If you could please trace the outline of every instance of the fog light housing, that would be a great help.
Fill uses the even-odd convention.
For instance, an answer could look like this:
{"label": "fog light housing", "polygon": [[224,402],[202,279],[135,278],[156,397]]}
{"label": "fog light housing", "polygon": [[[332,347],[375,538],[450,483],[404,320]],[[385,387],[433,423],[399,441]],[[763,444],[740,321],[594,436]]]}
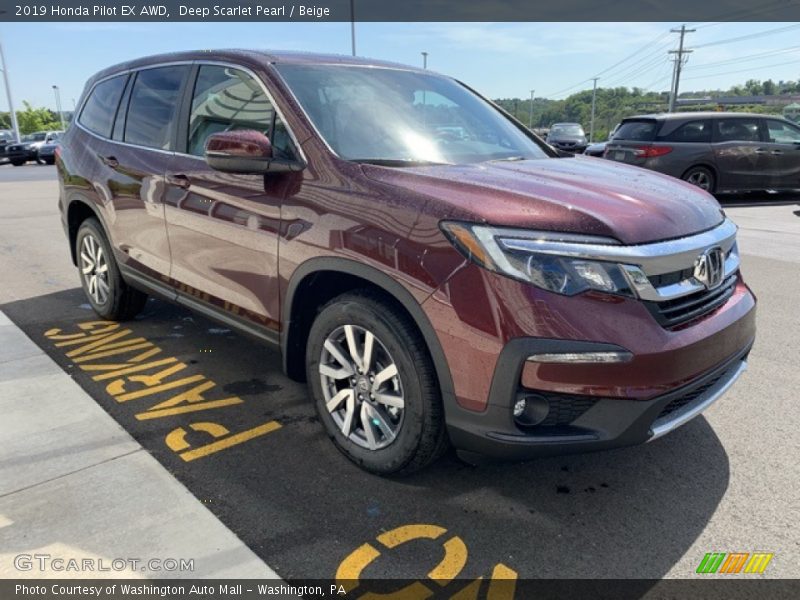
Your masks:
{"label": "fog light housing", "polygon": [[519,426],[524,427],[531,427],[539,424],[546,419],[550,410],[549,402],[544,396],[537,394],[523,394],[518,396],[513,408],[513,414],[515,423]]}
{"label": "fog light housing", "polygon": [[513,413],[515,420],[522,416],[525,411],[526,405],[527,405],[527,401],[525,397],[517,399],[514,405],[513,409]]}

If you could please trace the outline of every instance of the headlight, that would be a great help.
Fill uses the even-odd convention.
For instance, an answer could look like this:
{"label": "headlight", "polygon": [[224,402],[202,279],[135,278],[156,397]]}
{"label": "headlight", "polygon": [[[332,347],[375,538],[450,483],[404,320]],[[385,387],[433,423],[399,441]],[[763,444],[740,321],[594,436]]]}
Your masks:
{"label": "headlight", "polygon": [[487,269],[536,286],[549,291],[570,296],[589,290],[634,297],[620,266],[615,263],[591,260],[584,257],[581,246],[586,244],[618,245],[618,241],[608,238],[552,232],[543,232],[493,227],[468,223],[442,222],[440,227],[453,245],[468,259]]}

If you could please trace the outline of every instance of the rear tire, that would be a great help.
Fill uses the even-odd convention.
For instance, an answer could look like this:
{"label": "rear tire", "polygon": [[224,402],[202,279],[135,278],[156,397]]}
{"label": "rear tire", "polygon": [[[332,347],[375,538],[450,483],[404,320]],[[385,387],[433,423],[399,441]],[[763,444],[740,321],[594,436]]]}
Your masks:
{"label": "rear tire", "polygon": [[50,165],[54,165],[55,163],[55,159],[51,157],[48,157],[43,159],[45,164]]}
{"label": "rear tire", "polygon": [[122,321],[131,319],[139,313],[146,303],[147,295],[127,285],[122,278],[111,247],[99,222],[93,218],[87,218],[81,225],[77,233],[75,250],[83,289],[91,306],[98,315],[109,320]]}
{"label": "rear tire", "polygon": [[424,342],[413,323],[379,295],[368,291],[358,291],[344,294],[330,301],[320,310],[310,330],[306,355],[307,380],[322,424],[338,449],[352,461],[367,471],[381,475],[404,475],[425,467],[441,455],[448,447],[440,393],[433,365]]}
{"label": "rear tire", "polygon": [[684,173],[682,177],[683,180],[696,186],[710,193],[714,193],[716,189],[716,181],[714,173],[706,167],[697,166],[691,168]]}
{"label": "rear tire", "polygon": [[15,167],[24,165],[26,161],[14,160],[10,160],[11,164]]}

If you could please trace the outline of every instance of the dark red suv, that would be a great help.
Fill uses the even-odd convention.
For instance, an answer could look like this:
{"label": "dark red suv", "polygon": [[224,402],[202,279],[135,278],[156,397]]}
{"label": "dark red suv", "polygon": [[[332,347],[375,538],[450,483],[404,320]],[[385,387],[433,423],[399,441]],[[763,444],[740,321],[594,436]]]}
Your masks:
{"label": "dark red suv", "polygon": [[338,448],[366,470],[385,474],[411,471],[428,464],[451,443],[459,450],[510,458],[619,446],[652,440],[688,421],[714,402],[741,374],[755,334],[755,299],[740,276],[735,227],[709,194],[672,178],[610,161],[558,154],[503,111],[457,80],[402,65],[332,56],[231,51],[203,51],[145,58],[104,70],[90,80],[58,158],[63,221],[86,294],[99,316],[127,320],[142,308],[147,293],[171,300],[280,347],[288,375],[306,380],[324,426]]}

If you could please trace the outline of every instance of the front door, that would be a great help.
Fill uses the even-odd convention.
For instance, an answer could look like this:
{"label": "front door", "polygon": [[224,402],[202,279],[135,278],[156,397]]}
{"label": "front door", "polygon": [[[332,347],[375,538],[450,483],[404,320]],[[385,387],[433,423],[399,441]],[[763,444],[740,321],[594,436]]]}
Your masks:
{"label": "front door", "polygon": [[203,158],[205,141],[211,133],[246,129],[257,130],[271,137],[275,157],[293,158],[294,154],[285,129],[279,121],[262,83],[245,71],[231,67],[203,63],[197,70],[184,142],[185,152],[174,156],[167,168],[165,201],[168,236],[172,257],[171,279],[183,293],[268,328],[277,330],[279,318],[278,271],[278,244],[281,222],[280,211],[288,174],[252,175],[224,173],[210,169]]}
{"label": "front door", "polygon": [[800,127],[782,120],[765,118],[768,142],[765,146],[769,151],[769,159],[770,187],[776,189],[800,189]]}
{"label": "front door", "polygon": [[755,117],[727,117],[714,119],[714,152],[719,178],[717,191],[727,191],[761,189],[767,188],[769,179],[766,170],[768,163],[768,153],[761,135],[760,118]]}

